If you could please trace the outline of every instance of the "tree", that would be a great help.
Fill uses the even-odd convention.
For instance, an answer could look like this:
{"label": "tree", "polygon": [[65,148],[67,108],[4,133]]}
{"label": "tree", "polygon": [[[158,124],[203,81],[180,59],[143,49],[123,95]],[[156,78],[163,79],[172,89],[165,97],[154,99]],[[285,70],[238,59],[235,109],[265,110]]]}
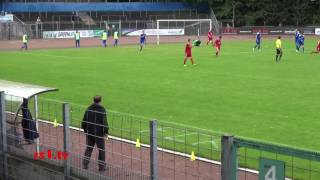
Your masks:
{"label": "tree", "polygon": [[[235,26],[252,25],[269,25],[276,26],[280,24],[287,25],[307,25],[311,24],[313,25],[320,24],[320,0],[185,0],[191,3],[195,3],[206,2],[213,8],[218,19],[234,19]],[[234,13],[235,17],[233,18]]]}

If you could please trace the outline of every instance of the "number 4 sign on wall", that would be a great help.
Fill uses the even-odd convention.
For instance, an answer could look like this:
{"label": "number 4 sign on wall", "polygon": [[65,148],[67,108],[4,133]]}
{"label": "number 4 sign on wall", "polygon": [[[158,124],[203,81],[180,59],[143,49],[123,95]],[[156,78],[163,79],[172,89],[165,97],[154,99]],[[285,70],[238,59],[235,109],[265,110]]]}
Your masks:
{"label": "number 4 sign on wall", "polygon": [[281,161],[268,159],[265,158],[261,158],[260,161],[259,176],[259,180],[285,180],[285,163]]}

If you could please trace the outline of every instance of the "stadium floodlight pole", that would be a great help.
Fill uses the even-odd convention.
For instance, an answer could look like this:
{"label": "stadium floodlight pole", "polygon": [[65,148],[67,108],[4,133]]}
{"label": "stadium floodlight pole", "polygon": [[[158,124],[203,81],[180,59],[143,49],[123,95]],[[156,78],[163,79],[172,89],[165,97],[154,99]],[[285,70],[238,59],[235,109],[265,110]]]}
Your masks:
{"label": "stadium floodlight pole", "polygon": [[[158,19],[157,22],[157,43],[159,46],[160,42],[160,22],[200,22],[198,23],[203,22],[209,22],[209,28],[212,29],[212,19]],[[198,36],[200,36],[200,32],[199,32],[200,30],[198,29]]]}

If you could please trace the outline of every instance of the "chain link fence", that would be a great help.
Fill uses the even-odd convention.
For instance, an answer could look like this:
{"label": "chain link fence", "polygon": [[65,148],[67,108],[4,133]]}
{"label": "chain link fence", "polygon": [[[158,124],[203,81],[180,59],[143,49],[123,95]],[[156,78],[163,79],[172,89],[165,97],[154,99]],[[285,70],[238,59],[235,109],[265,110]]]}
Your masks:
{"label": "chain link fence", "polygon": [[238,179],[251,180],[273,180],[278,179],[285,180],[283,179],[291,180],[316,180],[320,178],[320,153],[315,151],[305,150],[272,143],[268,143],[250,139],[230,136],[223,136],[223,157],[223,165],[222,177],[225,178],[234,180]]}
{"label": "chain link fence", "polygon": [[[115,112],[107,111],[105,114],[107,124],[102,128],[109,127],[108,137],[95,134],[83,130],[83,123],[88,113],[96,114],[91,123],[92,126],[100,126],[98,122],[100,112],[88,110],[88,107],[74,104],[66,104],[61,102],[40,98],[36,104],[34,99],[28,100],[28,106],[22,106],[22,98],[6,95],[5,108],[7,131],[8,147],[9,149],[8,154],[14,156],[28,158],[37,162],[44,161],[64,169],[64,176],[90,177],[90,179],[98,179],[102,177],[117,179],[150,179],[154,178],[163,179],[212,179],[219,176],[219,163],[212,160],[219,160],[220,149],[219,140],[219,135],[197,129],[187,128],[182,126],[154,121],[142,117]],[[84,154],[88,147],[93,149],[91,157],[89,161],[88,167],[84,167],[84,160],[89,156]],[[106,167],[105,171],[99,171],[103,158],[99,158],[99,151],[105,155],[105,159]],[[32,134],[38,134],[39,138],[35,138],[27,141],[25,131]],[[96,147],[100,137],[105,144],[105,148]],[[91,147],[88,142],[88,136],[92,136],[95,142]],[[28,125],[33,124],[34,128],[22,126],[25,120]],[[32,115],[28,117],[23,113],[26,109]]]}

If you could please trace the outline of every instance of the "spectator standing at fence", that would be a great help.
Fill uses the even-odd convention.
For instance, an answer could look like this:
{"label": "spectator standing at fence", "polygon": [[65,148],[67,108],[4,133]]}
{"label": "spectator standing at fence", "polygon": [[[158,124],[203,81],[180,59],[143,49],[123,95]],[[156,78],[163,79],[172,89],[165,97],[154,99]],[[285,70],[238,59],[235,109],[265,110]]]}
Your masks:
{"label": "spectator standing at fence", "polygon": [[80,32],[77,31],[79,30],[76,30],[75,37],[76,48],[80,48]]}
{"label": "spectator standing at fence", "polygon": [[22,40],[23,44],[21,48],[21,51],[23,49],[28,50],[28,37],[26,33],[24,33],[22,37]]}
{"label": "spectator standing at fence", "polygon": [[276,41],[276,62],[280,62],[282,57],[282,45],[281,38],[280,35]]}
{"label": "spectator standing at fence", "polygon": [[41,21],[40,16],[38,16],[36,22],[36,28],[35,26],[36,30],[35,28],[36,34],[36,38],[37,38],[41,37],[40,32],[42,26],[41,25]]}
{"label": "spectator standing at fence", "polygon": [[102,40],[102,44],[106,49],[107,45],[107,33],[105,29],[103,33],[102,34],[102,38],[101,36]]}
{"label": "spectator standing at fence", "polygon": [[23,129],[23,135],[25,140],[30,144],[34,142],[34,138],[35,139],[39,137],[39,135],[37,131],[36,124],[32,117],[31,113],[28,107],[28,100],[24,98],[23,101],[21,108],[22,112],[22,120],[21,124]]}
{"label": "spectator standing at fence", "polygon": [[261,45],[261,36],[260,32],[257,32],[256,39],[256,43],[253,49],[253,53],[254,52],[256,48],[260,51]]}
{"label": "spectator standing at fence", "polygon": [[36,22],[36,24],[41,24],[41,20],[39,16],[38,15]]}
{"label": "spectator standing at fence", "polygon": [[99,167],[99,171],[105,171],[106,169],[105,156],[105,145],[104,136],[107,136],[109,128],[108,127],[107,116],[105,108],[100,104],[102,99],[101,96],[95,96],[93,99],[93,104],[88,107],[84,115],[82,123],[82,128],[86,134],[86,148],[83,163],[83,167],[84,169],[88,169],[88,167],[93,149],[96,143],[99,151],[98,162]]}
{"label": "spectator standing at fence", "polygon": [[76,19],[76,17],[75,12],[72,12],[71,20],[73,24]]}
{"label": "spectator standing at fence", "polygon": [[113,35],[114,39],[114,47],[117,46],[118,46],[118,42],[119,38],[118,36],[118,32],[117,29],[114,33],[114,37]]}
{"label": "spectator standing at fence", "polygon": [[226,26],[228,33],[231,28],[229,23],[228,22]]}

